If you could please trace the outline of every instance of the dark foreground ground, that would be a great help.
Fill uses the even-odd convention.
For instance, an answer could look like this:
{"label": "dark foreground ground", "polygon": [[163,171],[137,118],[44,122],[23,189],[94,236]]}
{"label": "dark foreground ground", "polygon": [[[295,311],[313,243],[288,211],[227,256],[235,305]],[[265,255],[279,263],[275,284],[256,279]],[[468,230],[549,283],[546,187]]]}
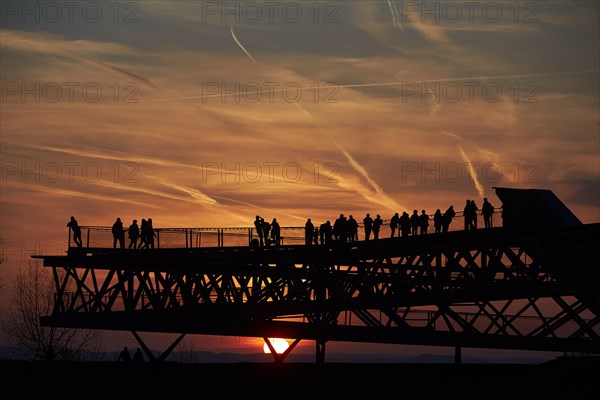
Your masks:
{"label": "dark foreground ground", "polygon": [[145,363],[140,365],[111,362],[47,363],[24,361],[0,361],[2,389],[4,393],[14,393],[16,399],[33,395],[56,398],[120,399],[124,397],[158,399],[276,399],[416,399],[444,398],[457,399],[474,398],[481,399],[500,398],[511,400],[524,398],[537,399],[600,399],[600,359],[588,357],[584,360],[560,359],[543,365],[469,364],[459,365],[437,364],[345,364],[335,363],[320,365],[305,363],[243,363],[219,364]]}

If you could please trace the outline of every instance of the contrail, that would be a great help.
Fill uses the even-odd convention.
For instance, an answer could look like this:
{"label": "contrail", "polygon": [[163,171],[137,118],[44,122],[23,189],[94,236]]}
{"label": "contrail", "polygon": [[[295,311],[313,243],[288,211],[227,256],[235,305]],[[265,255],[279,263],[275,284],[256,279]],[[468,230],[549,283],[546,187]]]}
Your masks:
{"label": "contrail", "polygon": [[258,68],[258,63],[256,62],[252,56],[245,48],[238,39],[234,31],[233,26],[232,20],[230,18],[230,32],[234,40],[237,44],[242,50]]}
{"label": "contrail", "polygon": [[102,62],[86,57],[75,54],[69,51],[64,50],[65,55],[74,59],[78,61],[99,67],[114,72],[124,75],[135,80],[140,81],[151,87],[155,89],[159,89],[158,86],[148,79],[139,75],[130,72],[126,70],[116,66]]}
{"label": "contrail", "polygon": [[[233,23],[231,19],[229,26],[232,37],[236,43],[240,48],[248,57],[253,63],[257,68],[262,69],[256,61],[239,40],[233,28]],[[292,103],[297,106],[305,115],[314,120],[314,117],[300,105],[296,102]],[[259,90],[251,94],[263,93],[263,91]],[[204,98],[211,97],[213,96],[200,96]]]}
{"label": "contrail", "polygon": [[387,82],[381,83],[359,84],[349,84],[337,85],[337,87],[342,88],[365,87],[372,87],[395,86],[408,84],[423,83],[448,82],[458,81],[479,80],[504,79],[521,78],[538,77],[562,75],[575,74],[598,73],[600,70],[596,69],[597,70],[577,70],[542,73],[519,74],[484,76],[459,77],[423,80]]}
{"label": "contrail", "polygon": [[189,195],[189,196],[203,205],[220,205],[217,201],[212,198],[204,193],[194,188],[189,187],[180,185],[176,183],[163,178],[157,178],[158,182],[163,185],[183,192]]}
{"label": "contrail", "polygon": [[[215,195],[211,197],[231,202],[242,205],[244,205],[258,209],[262,209],[266,211],[273,211],[270,209],[268,209],[259,205],[247,202],[238,200],[232,198],[221,196],[217,196]],[[298,219],[302,221],[306,221],[306,217],[300,216],[294,214],[283,212],[279,210],[278,212],[282,215],[288,216],[292,218]]]}
{"label": "contrail", "polygon": [[392,17],[394,26],[396,26],[401,32],[405,32],[399,21],[398,16],[398,11],[395,4],[393,0],[388,0],[388,4]]}
{"label": "contrail", "polygon": [[458,147],[460,151],[462,157],[468,167],[468,171],[481,198],[485,197],[485,191],[483,187],[479,181],[476,171],[473,168],[470,160],[460,145]]}
{"label": "contrail", "polygon": [[[347,159],[351,166],[363,176],[373,188],[377,194],[383,196],[385,200],[384,205],[393,210],[397,210],[402,208],[398,203],[387,195],[383,190],[369,175],[366,169],[359,163],[342,147],[331,137],[329,137],[333,142],[342,152]],[[373,201],[372,199],[369,200]]]}
{"label": "contrail", "polygon": [[[382,189],[369,175],[365,168],[360,164],[340,145],[328,134],[324,133],[336,146],[346,158],[352,167],[364,177],[373,188],[377,194],[383,196],[391,203],[400,208],[395,201],[388,196]],[[233,28],[233,24],[230,19],[230,31],[233,38],[238,45],[259,69],[260,67],[256,61],[244,47],[238,39]],[[298,102],[292,103],[303,112],[306,116],[312,120],[320,131],[323,132],[320,126],[312,114],[299,104]]]}
{"label": "contrail", "polygon": [[384,193],[380,186],[374,181],[370,177],[368,173],[365,168],[361,165],[336,141],[331,137],[329,137],[332,142],[337,146],[347,159],[354,169],[358,171],[369,183],[373,187],[377,193]]}
{"label": "contrail", "polygon": [[62,189],[54,187],[50,188],[43,186],[24,185],[11,182],[4,182],[3,186],[19,187],[21,189],[36,191],[46,193],[53,195],[60,195],[76,197],[80,197],[91,200],[99,200],[105,202],[117,202],[132,205],[132,204],[154,208],[161,208],[150,204],[146,202],[140,202],[133,200],[116,196],[102,195],[92,193],[88,193],[80,191]]}
{"label": "contrail", "polygon": [[[340,84],[328,82],[338,88],[360,88],[379,87],[400,86],[410,84],[432,83],[453,82],[480,80],[525,78],[576,74],[599,73],[600,70],[574,70],[572,71],[567,71],[543,73],[519,74],[507,75],[485,76],[461,77],[422,80],[402,81],[376,83],[358,84]],[[264,94],[265,90],[258,90],[254,91],[249,91],[233,93],[206,95],[195,95],[172,98],[155,99],[154,102],[176,101],[202,99],[214,97],[222,97],[237,96],[247,94]],[[258,66],[254,59],[250,56],[240,43],[236,40],[238,44],[246,54],[250,57],[254,64]],[[312,90],[311,87],[301,87],[300,90]]]}

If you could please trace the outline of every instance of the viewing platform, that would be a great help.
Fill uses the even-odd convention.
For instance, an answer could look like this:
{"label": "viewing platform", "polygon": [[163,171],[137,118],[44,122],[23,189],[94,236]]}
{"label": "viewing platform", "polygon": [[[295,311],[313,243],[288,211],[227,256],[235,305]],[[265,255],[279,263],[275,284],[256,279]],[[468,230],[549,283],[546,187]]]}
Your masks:
{"label": "viewing platform", "polygon": [[68,254],[60,256],[38,256],[57,278],[54,309],[50,315],[40,318],[43,326],[131,331],[149,358],[154,357],[137,332],[176,333],[180,335],[158,360],[165,358],[186,334],[262,337],[268,345],[270,338],[294,338],[287,352],[272,355],[280,363],[301,340],[315,340],[316,362],[324,362],[327,341],[361,342],[454,347],[459,361],[462,347],[573,352],[600,354],[600,275],[599,260],[600,223],[584,224],[549,190],[495,188],[503,207],[495,211],[492,227],[485,227],[479,213],[477,229],[464,230],[464,218],[458,210],[447,232],[435,233],[431,220],[427,233],[391,237],[388,219],[384,221],[378,239],[365,240],[363,225],[358,226],[358,240],[305,241],[305,226],[282,227],[280,243],[260,246],[255,227],[211,228],[155,228],[154,248],[129,249],[127,236],[122,249],[114,240],[111,227],[81,226],[82,246],[74,246],[70,229]]}
{"label": "viewing platform", "polygon": [[[181,248],[186,249],[208,247],[242,247],[251,245],[253,239],[259,238],[255,227],[184,227],[154,228],[155,237],[154,249],[168,249]],[[82,248],[90,249],[99,248],[104,249],[113,248],[113,238],[111,226],[80,226],[82,234]],[[279,246],[305,245],[305,226],[282,226]],[[453,221],[449,226],[449,232],[464,231],[463,211],[457,211]],[[390,238],[391,234],[389,223],[391,219],[384,219],[379,235],[379,240]],[[492,218],[494,227],[502,226],[502,208],[496,208]],[[358,223],[358,241],[364,240],[364,225],[361,217]],[[77,247],[73,241],[73,233],[69,227],[68,238],[68,245],[69,249]],[[427,234],[436,234],[431,214]],[[478,215],[478,230],[483,229],[483,219],[480,211]],[[130,242],[127,236],[127,231],[125,227],[125,248],[127,250]],[[396,228],[395,237],[401,235]],[[264,247],[276,247],[272,244]],[[331,218],[332,225],[335,218]],[[422,236],[419,234],[411,236]]]}

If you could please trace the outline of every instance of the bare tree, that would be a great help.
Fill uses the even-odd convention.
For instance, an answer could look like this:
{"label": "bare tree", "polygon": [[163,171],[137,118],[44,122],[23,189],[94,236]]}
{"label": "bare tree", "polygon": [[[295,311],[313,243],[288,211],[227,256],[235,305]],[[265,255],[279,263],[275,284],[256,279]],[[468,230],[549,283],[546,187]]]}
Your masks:
{"label": "bare tree", "polygon": [[6,260],[6,241],[3,235],[0,235],[0,295],[2,295],[7,289],[7,285],[2,281],[1,272],[1,266]]}
{"label": "bare tree", "polygon": [[13,291],[12,305],[9,309],[5,329],[8,339],[15,345],[27,351],[37,360],[81,360],[99,352],[101,345],[101,337],[100,332],[96,330],[69,328],[60,328],[41,326],[40,316],[48,316],[52,314],[54,302],[54,288],[52,276],[49,270],[39,265],[39,259],[31,262],[16,277],[13,284]]}
{"label": "bare tree", "polygon": [[182,339],[179,343],[176,348],[177,349],[172,355],[172,359],[177,362],[182,363],[192,363],[194,360],[194,346],[192,342],[186,339]]}

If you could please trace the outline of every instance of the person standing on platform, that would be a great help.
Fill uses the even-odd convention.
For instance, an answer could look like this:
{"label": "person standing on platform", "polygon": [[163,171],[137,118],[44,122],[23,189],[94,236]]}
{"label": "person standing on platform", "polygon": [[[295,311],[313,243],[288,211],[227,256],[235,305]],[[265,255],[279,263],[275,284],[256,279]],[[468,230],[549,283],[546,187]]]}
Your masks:
{"label": "person standing on platform", "polygon": [[148,218],[147,221],[147,232],[146,245],[148,249],[154,249],[154,239],[156,236],[156,234],[153,227],[153,223],[152,218]]}
{"label": "person standing on platform", "polygon": [[482,209],[482,213],[484,220],[484,224],[485,228],[491,228],[493,227],[493,223],[492,219],[494,212],[494,206],[489,202],[487,198],[484,198],[483,201]]}
{"label": "person standing on platform", "polygon": [[[396,229],[399,225],[399,219],[400,221],[399,213],[395,213],[393,217],[390,220],[390,224],[389,224],[391,232],[391,236],[389,237],[393,238],[395,234]],[[400,236],[400,235],[401,234],[397,235]]]}
{"label": "person standing on platform", "polygon": [[419,220],[420,234],[422,235],[427,234],[429,225],[429,216],[426,212],[425,210],[422,210],[420,217],[419,215]]}
{"label": "person standing on platform", "polygon": [[272,242],[276,247],[280,245],[280,226],[276,218],[273,218],[271,225],[271,236]]}
{"label": "person standing on platform", "polygon": [[434,228],[435,233],[440,233],[442,229],[443,223],[443,216],[440,209],[438,208],[434,214],[433,218]]}
{"label": "person standing on platform", "polygon": [[80,226],[79,226],[77,221],[74,216],[71,216],[70,220],[67,224],[66,226],[70,228],[72,230],[73,234],[73,240],[76,245],[80,248],[82,247],[81,230]]}
{"label": "person standing on platform", "polygon": [[347,221],[348,235],[348,240],[349,242],[353,242],[358,241],[358,226],[359,228],[358,222],[354,219],[352,215],[349,215],[349,217]]}
{"label": "person standing on platform", "polygon": [[117,241],[119,244],[119,246],[122,250],[125,246],[124,230],[123,225],[123,224],[120,218],[118,217],[114,223],[112,227],[113,241],[113,248],[117,248]]}
{"label": "person standing on platform", "polygon": [[368,212],[363,220],[363,222],[365,235],[365,239],[363,240],[367,241],[370,240],[370,236],[373,228],[373,220],[369,213]]}
{"label": "person standing on platform", "polygon": [[411,233],[413,236],[418,234],[418,230],[420,226],[420,218],[418,212],[419,211],[415,209],[414,211],[413,209],[413,213],[410,218],[411,224]]}
{"label": "person standing on platform", "polygon": [[130,249],[136,249],[137,247],[137,242],[139,238],[140,234],[140,230],[136,220],[134,219],[132,223],[129,227],[128,230],[128,234],[130,242],[129,246],[127,247]]}
{"label": "person standing on platform", "polygon": [[135,352],[134,355],[133,360],[137,363],[143,363],[144,361],[143,355],[140,348],[138,347]]}
{"label": "person standing on platform", "polygon": [[127,346],[124,346],[117,359],[117,361],[121,361],[127,363],[131,361],[131,355]]}
{"label": "person standing on platform", "polygon": [[255,219],[254,224],[259,240],[260,247],[264,247],[263,230],[262,218],[258,215],[257,214]]}
{"label": "person standing on platform", "polygon": [[379,237],[379,233],[380,229],[383,224],[383,220],[382,220],[380,215],[378,213],[373,221],[373,225],[372,229],[373,229],[374,240],[377,240]]}
{"label": "person standing on platform", "polygon": [[454,211],[453,205],[450,205],[443,215],[442,231],[444,232],[448,232],[449,228],[450,225],[452,221],[456,214],[455,209]]}
{"label": "person standing on platform", "polygon": [[305,244],[310,246],[312,242],[314,237],[314,226],[309,217],[305,225]]}

